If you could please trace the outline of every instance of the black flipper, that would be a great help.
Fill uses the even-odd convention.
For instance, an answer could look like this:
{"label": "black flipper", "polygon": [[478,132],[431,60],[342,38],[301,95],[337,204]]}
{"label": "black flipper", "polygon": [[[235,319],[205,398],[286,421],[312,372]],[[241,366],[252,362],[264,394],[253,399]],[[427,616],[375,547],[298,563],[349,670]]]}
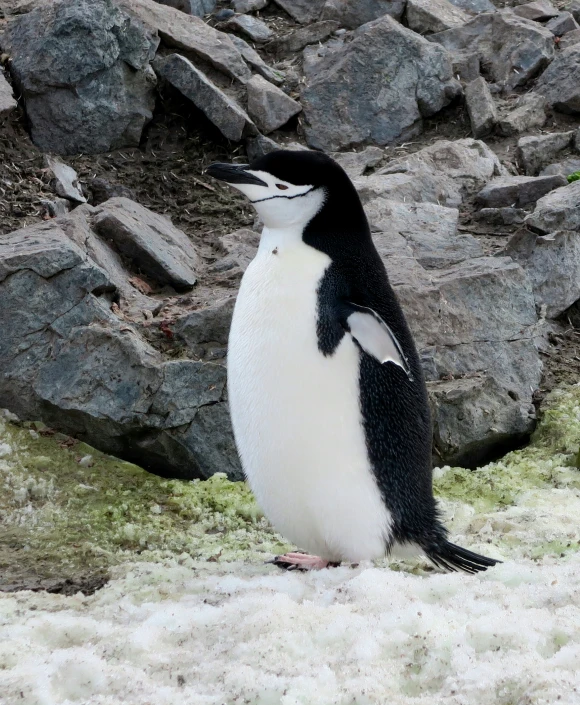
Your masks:
{"label": "black flipper", "polygon": [[460,547],[448,541],[444,541],[428,549],[424,548],[426,554],[430,561],[438,567],[448,571],[463,571],[471,574],[487,570],[490,567],[502,562],[498,560],[486,557]]}

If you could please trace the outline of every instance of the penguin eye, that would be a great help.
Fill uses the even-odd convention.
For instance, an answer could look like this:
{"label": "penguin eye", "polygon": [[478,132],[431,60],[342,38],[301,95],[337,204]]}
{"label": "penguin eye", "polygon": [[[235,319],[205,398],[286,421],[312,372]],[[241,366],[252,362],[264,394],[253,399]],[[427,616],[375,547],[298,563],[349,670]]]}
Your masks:
{"label": "penguin eye", "polygon": [[287,190],[288,188],[288,186],[281,184],[276,184],[276,187],[280,190]]}

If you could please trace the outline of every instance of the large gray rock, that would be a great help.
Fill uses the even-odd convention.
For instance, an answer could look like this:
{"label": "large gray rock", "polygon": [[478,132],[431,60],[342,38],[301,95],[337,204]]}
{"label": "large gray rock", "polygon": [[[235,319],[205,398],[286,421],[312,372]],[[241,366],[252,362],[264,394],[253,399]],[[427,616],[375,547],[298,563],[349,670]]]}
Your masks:
{"label": "large gray rock", "polygon": [[547,193],[567,184],[565,177],[558,175],[550,176],[508,176],[495,179],[486,185],[477,195],[477,199],[484,207],[500,207],[511,206],[520,207],[534,203]]}
{"label": "large gray rock", "polygon": [[409,28],[421,34],[441,32],[451,28],[463,25],[471,19],[471,15],[447,0],[408,0],[406,13],[407,23]]}
{"label": "large gray rock", "polygon": [[523,267],[531,280],[537,305],[546,307],[546,317],[555,318],[580,299],[580,233],[571,231],[558,231],[542,236],[522,229],[511,238],[506,248],[506,252]]}
{"label": "large gray rock", "polygon": [[365,170],[378,164],[382,159],[384,155],[383,150],[374,146],[370,146],[359,152],[346,152],[334,153],[330,155],[341,165],[351,179],[355,179],[364,174]]}
{"label": "large gray rock", "polygon": [[567,132],[528,136],[520,138],[517,145],[517,158],[519,163],[528,175],[533,175],[537,174],[541,167],[557,159],[559,154],[565,150],[569,149],[573,144],[575,132],[569,131]]}
{"label": "large gray rock", "polygon": [[548,234],[560,230],[580,230],[580,181],[576,181],[546,195],[537,202],[534,212],[526,219],[526,223],[535,230],[543,234]]}
{"label": "large gray rock", "polygon": [[550,105],[560,112],[569,113],[580,113],[580,46],[576,44],[561,52],[540,77],[536,85],[536,91],[545,96]]}
{"label": "large gray rock", "polygon": [[504,136],[512,136],[544,125],[547,119],[546,111],[547,103],[545,97],[536,93],[533,92],[522,95],[517,101],[515,108],[501,117],[498,124],[499,130]]}
{"label": "large gray rock", "polygon": [[186,15],[175,8],[160,5],[153,0],[116,0],[117,4],[140,19],[143,23],[157,31],[166,44],[189,52],[227,75],[244,83],[251,77],[251,73],[240,54],[227,34],[218,31],[204,22],[200,17]]}
{"label": "large gray rock", "polygon": [[246,13],[251,12],[258,11],[264,8],[268,5],[269,0],[233,0],[234,9],[236,13]]}
{"label": "large gray rock", "polygon": [[552,163],[541,171],[540,175],[544,176],[545,175],[560,174],[567,177],[580,171],[580,157],[571,157],[560,162]]}
{"label": "large gray rock", "polygon": [[535,0],[535,1],[522,4],[514,8],[514,13],[519,16],[528,20],[541,21],[548,20],[558,16],[559,12],[549,0]]}
{"label": "large gray rock", "polygon": [[580,29],[576,29],[568,32],[560,38],[559,47],[562,52],[563,51],[568,48],[580,42]]}
{"label": "large gray rock", "polygon": [[178,90],[187,98],[192,101],[222,133],[227,138],[234,141],[240,141],[244,135],[256,131],[252,121],[245,111],[187,59],[179,54],[172,54],[165,57],[160,57],[155,60],[153,65],[158,75]]}
{"label": "large gray rock", "polygon": [[60,154],[97,153],[124,146],[139,144],[143,128],[151,118],[155,100],[155,76],[150,66],[159,42],[157,35],[120,10],[109,0],[64,0],[53,5],[42,6],[12,22],[0,39],[3,51],[11,55],[11,72],[24,99],[33,141],[42,150]]}
{"label": "large gray rock", "polygon": [[307,124],[305,130],[308,144],[313,147],[329,150],[335,150],[368,141],[383,145],[420,129],[422,118],[434,114],[451,101],[461,91],[458,82],[452,77],[450,60],[447,53],[386,15],[361,27],[353,33],[352,41],[319,61],[316,66],[316,72],[301,94]]}
{"label": "large gray rock", "polygon": [[239,32],[243,34],[253,41],[262,43],[268,41],[275,35],[267,24],[259,18],[249,15],[241,14],[233,17],[222,26],[229,31]]}
{"label": "large gray rock", "polygon": [[496,106],[488,85],[484,78],[480,76],[465,86],[465,100],[471,125],[472,133],[475,138],[479,138],[487,135],[493,131],[498,120],[498,114]]}
{"label": "large gray rock", "polygon": [[198,17],[202,17],[214,11],[216,4],[216,0],[154,0],[163,5],[169,6],[174,8],[189,15],[193,15]]}
{"label": "large gray rock", "polygon": [[580,27],[570,12],[562,12],[556,17],[547,22],[545,26],[557,37],[560,37],[571,31],[576,31],[580,29]]}
{"label": "large gray rock", "polygon": [[243,39],[231,34],[231,40],[249,66],[253,68],[256,72],[272,83],[279,85],[283,83],[285,79],[284,73],[269,66],[255,50]]}
{"label": "large gray rock", "polygon": [[429,36],[428,39],[445,47],[452,52],[472,50],[477,51],[481,61],[488,68],[491,79],[500,85],[507,91],[524,84],[547,66],[554,56],[554,39],[551,32],[535,22],[518,17],[507,10],[491,13],[480,14],[464,25]]}
{"label": "large gray rock", "polygon": [[[65,230],[57,221],[19,231],[0,238],[0,288],[3,334],[0,343],[0,404],[27,419],[40,419],[55,428],[78,437],[99,448],[166,475],[185,478],[208,477],[217,472],[226,472],[234,479],[242,479],[225,400],[225,369],[223,365],[188,359],[168,360],[142,338],[140,327],[114,312],[115,287],[108,275],[71,238],[74,223],[69,219]],[[80,206],[90,215],[90,206]],[[85,234],[77,233],[80,243]]]}
{"label": "large gray rock", "polygon": [[321,19],[335,20],[348,29],[354,29],[387,14],[400,21],[405,9],[406,0],[326,0],[322,12]]}
{"label": "large gray rock", "polygon": [[17,107],[17,103],[13,96],[13,92],[11,87],[5,77],[3,69],[0,68],[0,118],[7,116],[10,113]]}
{"label": "large gray rock", "polygon": [[329,37],[332,33],[338,29],[339,23],[335,21],[327,20],[309,24],[281,37],[275,41],[269,46],[279,54],[287,54],[298,51],[311,44],[323,41]]}
{"label": "large gray rock", "polygon": [[473,14],[477,14],[489,12],[495,12],[497,8],[496,7],[491,0],[450,0],[452,4],[464,10]]}
{"label": "large gray rock", "polygon": [[86,199],[83,194],[78,179],[78,175],[74,169],[61,161],[53,157],[45,156],[45,163],[48,169],[52,172],[53,178],[52,184],[57,195],[70,201],[77,203],[85,203]]}
{"label": "large gray rock", "polygon": [[300,112],[303,108],[299,103],[288,96],[279,88],[271,84],[261,76],[256,75],[247,83],[248,111],[260,130],[267,134],[287,123],[289,119]]}

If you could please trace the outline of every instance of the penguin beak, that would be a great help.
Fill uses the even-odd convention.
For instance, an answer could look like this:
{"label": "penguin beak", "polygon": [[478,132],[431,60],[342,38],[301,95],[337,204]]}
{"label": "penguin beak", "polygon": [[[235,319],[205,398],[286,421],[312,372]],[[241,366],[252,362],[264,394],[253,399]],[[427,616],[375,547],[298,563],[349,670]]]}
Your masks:
{"label": "penguin beak", "polygon": [[249,165],[245,164],[214,163],[208,167],[206,173],[212,177],[230,184],[247,184],[265,186],[269,186],[263,180],[247,171]]}

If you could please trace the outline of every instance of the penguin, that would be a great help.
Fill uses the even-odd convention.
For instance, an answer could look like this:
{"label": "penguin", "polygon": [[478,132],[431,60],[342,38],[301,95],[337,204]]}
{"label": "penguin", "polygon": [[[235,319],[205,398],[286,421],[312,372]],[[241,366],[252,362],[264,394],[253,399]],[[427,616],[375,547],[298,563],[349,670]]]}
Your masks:
{"label": "penguin", "polygon": [[384,558],[393,554],[423,553],[438,569],[476,573],[499,562],[450,543],[433,494],[431,454],[432,433],[427,390],[413,338],[372,237],[359,196],[346,173],[333,159],[321,152],[276,150],[253,161],[250,165],[213,163],[206,173],[236,188],[249,199],[264,225],[257,253],[244,274],[234,308],[227,353],[229,405],[236,444],[246,478],[267,518],[281,534],[302,550],[276,557],[273,562],[282,568],[306,570]]}

